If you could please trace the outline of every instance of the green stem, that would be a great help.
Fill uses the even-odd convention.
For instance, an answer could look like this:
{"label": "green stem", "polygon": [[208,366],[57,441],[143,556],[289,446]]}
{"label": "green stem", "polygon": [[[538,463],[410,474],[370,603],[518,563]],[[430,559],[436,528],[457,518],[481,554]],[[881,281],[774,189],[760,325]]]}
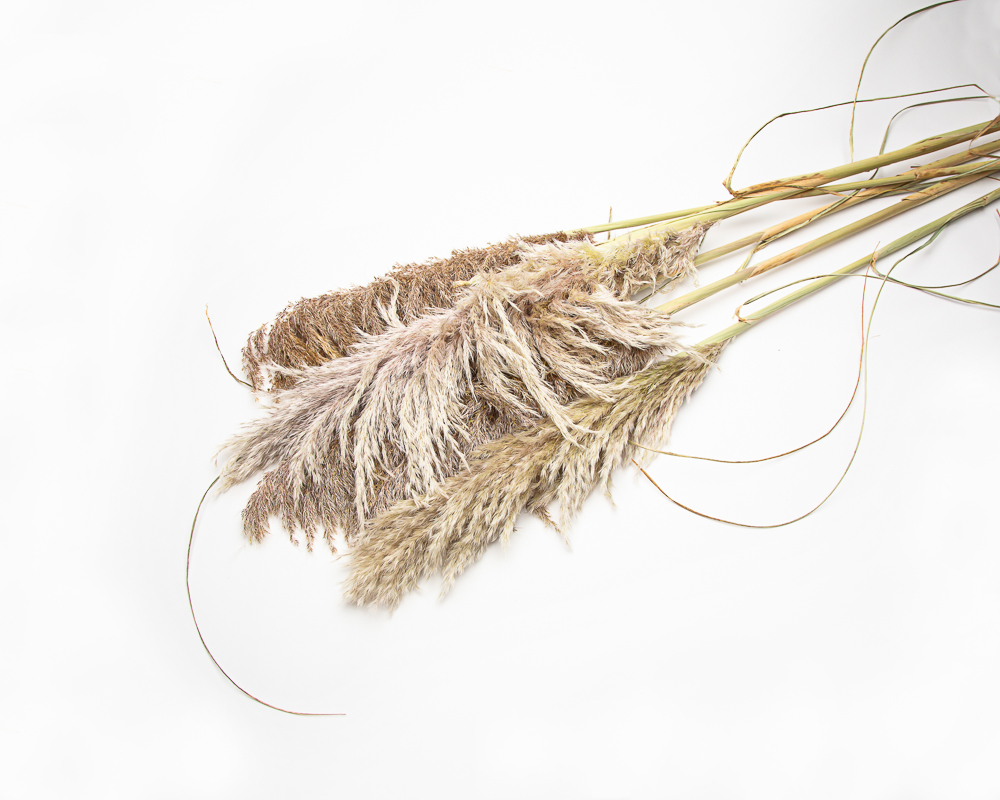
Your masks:
{"label": "green stem", "polygon": [[918,228],[827,276],[812,281],[800,289],[787,295],[765,307],[754,317],[745,318],[700,342],[699,346],[718,344],[731,339],[782,309],[823,288],[859,270],[876,261],[913,244],[959,218],[984,207],[1000,199],[1000,189],[996,189],[936,220]]}
{"label": "green stem", "polygon": [[[800,196],[827,183],[938,151],[1000,130],[1000,117],[993,120],[924,139],[905,147],[866,159],[816,172],[756,185],[734,192],[734,198],[714,204],[586,227],[579,230],[592,234],[653,224],[683,223],[685,227],[701,222],[721,220],[774,201],[794,196]],[[951,158],[961,157],[967,154],[957,154]]]}
{"label": "green stem", "polygon": [[[763,244],[792,230],[799,228],[821,216],[825,216],[834,211],[846,209],[873,197],[890,195],[927,188],[918,183],[923,180],[988,171],[993,162],[966,163],[981,155],[987,155],[1000,151],[1000,140],[990,143],[990,149],[976,153],[966,151],[891,177],[867,181],[832,185],[822,190],[814,190],[816,195],[827,194],[826,189],[841,192],[862,189],[852,196],[804,213],[786,221],[699,254],[695,260],[695,266],[700,266],[750,245]],[[812,192],[801,195],[809,196]]]}
{"label": "green stem", "polygon": [[[928,180],[966,174],[982,167],[986,162],[968,163],[980,154],[969,151],[964,151],[945,159],[895,175],[867,180],[834,184],[804,193],[803,196],[817,196],[854,191],[871,192],[882,187],[890,187],[916,180]],[[989,143],[992,147],[981,155],[993,154],[1000,151],[1000,140]]]}
{"label": "green stem", "polygon": [[978,180],[987,173],[1000,171],[1000,165],[993,164],[988,171],[944,180],[928,188],[907,196],[892,206],[881,210],[753,266],[748,266],[703,287],[696,289],[656,308],[662,313],[673,314],[721,291],[747,279],[764,273],[795,259],[836,243],[913,208]]}
{"label": "green stem", "polygon": [[578,229],[586,233],[595,234],[628,228],[638,227],[689,216],[704,212],[718,204],[707,204],[707,205],[642,217],[605,223]]}
{"label": "green stem", "polygon": [[737,196],[746,196],[765,192],[770,193],[783,188],[795,187],[801,189],[808,189],[905,160],[941,150],[1000,130],[1000,116],[992,120],[922,140],[903,148],[818,172],[806,173],[782,180],[757,184],[735,192]]}

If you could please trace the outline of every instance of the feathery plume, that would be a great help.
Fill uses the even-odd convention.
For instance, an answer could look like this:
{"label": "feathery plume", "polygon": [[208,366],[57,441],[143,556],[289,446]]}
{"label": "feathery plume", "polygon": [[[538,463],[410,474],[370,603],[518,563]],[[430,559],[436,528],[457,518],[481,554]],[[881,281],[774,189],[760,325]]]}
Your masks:
{"label": "feathery plume", "polygon": [[540,509],[557,500],[563,527],[574,517],[595,485],[608,486],[612,472],[635,455],[636,443],[647,446],[664,441],[680,405],[699,386],[724,346],[714,345],[689,353],[681,353],[634,376],[617,380],[608,388],[608,399],[585,398],[572,404],[566,411],[580,433],[574,443],[565,437],[553,420],[544,420],[529,428],[486,444],[470,455],[468,468],[440,483],[432,492],[399,503],[369,523],[369,534],[353,549],[346,598],[360,605],[377,605],[392,608],[426,576],[441,573],[444,593],[467,567],[479,559],[489,544],[509,539],[519,512]]}
{"label": "feathery plume", "polygon": [[305,370],[281,370],[295,378],[294,387],[277,393],[268,414],[229,443],[232,454],[221,474],[223,490],[269,468],[243,513],[244,531],[255,541],[267,534],[269,516],[278,516],[289,533],[300,527],[310,547],[317,529],[323,526],[328,543],[338,526],[352,543],[364,532],[365,522],[406,497],[422,494],[465,466],[467,455],[479,446],[547,418],[562,436],[573,442],[589,431],[567,413],[567,404],[581,396],[607,402],[617,394],[608,385],[647,366],[666,352],[681,348],[669,317],[620,298],[647,284],[662,283],[688,273],[705,228],[661,233],[598,248],[588,242],[523,245],[519,266],[469,280],[454,307],[362,340],[345,356]]}
{"label": "feathery plume", "polygon": [[451,307],[456,299],[455,283],[468,280],[479,274],[498,272],[517,263],[523,243],[537,244],[589,240],[587,233],[559,233],[523,238],[514,238],[488,247],[454,250],[449,258],[431,260],[422,264],[397,265],[390,272],[368,284],[291,303],[271,322],[251,333],[242,353],[244,371],[255,391],[270,388],[283,389],[295,384],[296,372],[265,373],[264,365],[268,363],[291,369],[301,369],[341,357],[365,335],[377,335],[386,331],[393,320],[385,311],[393,306],[400,321],[407,325],[430,311]]}

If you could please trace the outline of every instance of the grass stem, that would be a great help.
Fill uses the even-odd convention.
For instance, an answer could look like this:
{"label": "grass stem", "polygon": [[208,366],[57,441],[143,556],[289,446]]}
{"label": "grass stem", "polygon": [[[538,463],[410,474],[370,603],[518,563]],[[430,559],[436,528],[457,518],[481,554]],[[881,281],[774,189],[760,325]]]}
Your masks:
{"label": "grass stem", "polygon": [[908,195],[895,204],[766,260],[756,265],[744,267],[729,275],[659,306],[657,310],[669,314],[675,313],[732,286],[781,266],[793,260],[831,245],[913,208],[976,181],[988,174],[1000,171],[1000,164],[989,164],[989,171],[977,171],[972,174],[943,180],[919,191]]}
{"label": "grass stem", "polygon": [[700,342],[698,346],[708,346],[722,343],[735,337],[782,309],[823,288],[857,271],[934,233],[955,220],[1000,200],[1000,189],[996,189],[945,215],[912,231],[829,275],[811,281],[801,288],[768,305],[754,316],[744,318]]}
{"label": "grass stem", "polygon": [[[1000,131],[1000,116],[991,120],[923,139],[899,149],[828,169],[754,185],[734,192],[733,198],[713,204],[586,227],[580,230],[592,234],[651,225],[687,227],[696,223],[721,220],[774,201],[792,197],[816,194],[818,189],[826,184],[886,166],[905,161],[935,152]],[[939,169],[960,164],[985,152],[982,147],[998,144],[994,141],[975,149],[970,149],[941,160],[949,163],[935,163]],[[878,178],[877,183],[863,181],[831,188],[840,191],[892,185],[894,178]]]}

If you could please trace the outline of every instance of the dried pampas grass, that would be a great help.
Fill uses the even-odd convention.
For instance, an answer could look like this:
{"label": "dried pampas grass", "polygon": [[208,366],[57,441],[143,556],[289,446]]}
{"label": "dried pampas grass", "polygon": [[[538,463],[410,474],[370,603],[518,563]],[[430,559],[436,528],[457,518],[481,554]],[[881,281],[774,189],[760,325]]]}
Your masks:
{"label": "dried pampas grass", "polygon": [[708,226],[700,226],[680,232],[666,231],[598,247],[588,242],[522,244],[518,266],[497,273],[480,275],[467,282],[454,307],[403,325],[391,304],[387,310],[394,323],[386,333],[363,339],[345,356],[305,370],[281,370],[295,385],[277,394],[267,415],[229,443],[230,456],[221,477],[225,489],[269,468],[243,513],[244,532],[255,541],[267,534],[270,516],[278,516],[289,533],[300,527],[309,546],[321,526],[328,541],[339,527],[352,543],[362,538],[366,521],[404,499],[427,492],[466,465],[469,452],[544,419],[570,444],[593,436],[589,421],[577,420],[566,405],[579,397],[607,404],[620,395],[630,376],[679,346],[674,325],[667,316],[623,299],[644,286],[666,282],[693,271],[692,260]]}
{"label": "dried pampas grass", "polygon": [[675,356],[632,377],[620,379],[607,387],[605,399],[587,398],[572,404],[566,412],[578,433],[575,442],[567,439],[553,420],[545,420],[529,428],[482,446],[470,457],[468,469],[444,481],[430,493],[401,502],[370,522],[368,535],[353,549],[346,597],[357,604],[393,607],[424,578],[439,572],[444,590],[495,541],[506,541],[514,530],[515,519],[521,511],[543,509],[555,500],[559,503],[561,526],[572,520],[595,485],[609,486],[612,472],[634,456],[637,446],[665,441],[680,404],[699,386],[725,346],[718,344]]}
{"label": "dried pampas grass", "polygon": [[386,332],[392,321],[385,310],[393,306],[402,324],[409,324],[429,311],[451,307],[456,299],[455,283],[468,280],[476,275],[497,272],[518,263],[523,243],[536,244],[589,240],[587,233],[560,233],[513,239],[485,247],[453,251],[450,257],[419,264],[396,265],[388,274],[365,285],[300,300],[291,304],[272,321],[251,333],[242,353],[245,374],[255,390],[289,388],[297,379],[295,372],[265,372],[266,363],[293,370],[318,365],[343,355],[365,335],[376,335]]}

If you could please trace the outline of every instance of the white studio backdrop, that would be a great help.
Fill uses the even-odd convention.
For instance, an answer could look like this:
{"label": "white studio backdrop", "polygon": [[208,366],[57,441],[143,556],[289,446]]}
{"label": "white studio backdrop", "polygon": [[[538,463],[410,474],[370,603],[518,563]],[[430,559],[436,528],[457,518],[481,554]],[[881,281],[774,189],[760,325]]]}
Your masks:
{"label": "white studio backdrop", "polygon": [[[596,492],[571,530],[569,543],[526,516],[506,549],[495,547],[441,601],[432,582],[390,614],[353,609],[339,598],[349,558],[293,548],[280,530],[258,547],[242,541],[239,514],[252,485],[206,499],[196,531],[191,582],[203,634],[221,664],[248,691],[276,706],[345,716],[296,718],[259,706],[232,687],[204,654],[189,616],[183,578],[188,535],[197,500],[216,473],[215,450],[258,410],[251,395],[226,374],[203,315],[208,304],[222,352],[235,371],[245,335],[297,298],[367,281],[393,266],[504,238],[620,219],[723,199],[721,183],[744,140],[774,114],[851,99],[867,48],[915,2],[666,4],[13,3],[0,14],[0,244],[6,368],[0,640],[0,797],[315,798],[995,797],[1000,789],[1000,543],[996,514],[1000,316],[889,286],[872,323],[867,416],[859,453],[838,492],[815,514],[789,527],[762,530],[725,526],[676,508],[632,469],[617,475],[613,505]],[[753,459],[793,448],[825,432],[847,404],[858,372],[863,282],[851,279],[778,315],[734,343],[677,420],[669,449],[720,458]],[[795,456],[746,467],[657,457],[648,471],[674,498],[708,514],[760,525],[795,518],[823,499],[849,463],[862,421],[860,400],[831,437]],[[868,63],[863,98],[975,82],[1000,95],[1000,4],[968,0],[911,18],[887,35]],[[849,109],[782,119],[754,140],[734,186],[847,162]],[[695,340],[728,324],[738,302],[792,279],[835,270],[899,234],[983,193],[979,185],[682,314]],[[954,225],[899,270],[916,283],[955,283],[985,270],[1000,251],[1000,222],[991,208]],[[912,109],[893,123],[890,148],[995,116],[993,100]],[[860,107],[855,135],[858,155],[876,153],[889,118],[906,100]],[[762,214],[712,231],[712,245],[785,217]],[[998,303],[997,273],[956,293]],[[709,281],[740,265],[738,256],[704,270]]]}

